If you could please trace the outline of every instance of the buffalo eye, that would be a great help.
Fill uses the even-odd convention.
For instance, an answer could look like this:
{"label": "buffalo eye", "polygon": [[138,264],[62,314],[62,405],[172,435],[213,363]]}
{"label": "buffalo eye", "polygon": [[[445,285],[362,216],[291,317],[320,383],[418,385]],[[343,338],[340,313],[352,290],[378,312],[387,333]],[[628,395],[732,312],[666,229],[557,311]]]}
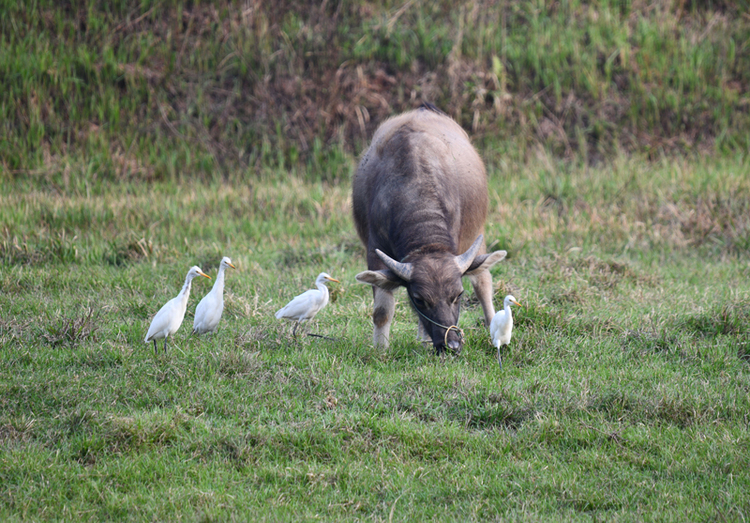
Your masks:
{"label": "buffalo eye", "polygon": [[463,296],[464,292],[463,291],[460,293],[453,299],[452,304],[454,304],[458,303],[462,296]]}
{"label": "buffalo eye", "polygon": [[412,298],[415,306],[420,309],[424,309],[426,308],[426,304],[424,300],[416,296],[413,296]]}

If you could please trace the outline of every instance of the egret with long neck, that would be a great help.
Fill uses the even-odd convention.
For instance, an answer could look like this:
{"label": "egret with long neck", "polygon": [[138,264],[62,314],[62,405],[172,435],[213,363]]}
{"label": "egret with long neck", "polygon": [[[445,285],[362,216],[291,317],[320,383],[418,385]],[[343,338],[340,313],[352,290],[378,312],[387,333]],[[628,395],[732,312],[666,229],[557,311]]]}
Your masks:
{"label": "egret with long neck", "polygon": [[209,279],[211,278],[197,266],[193,266],[188,272],[183,286],[179,294],[174,298],[169,301],[157,312],[152,321],[145,339],[146,344],[153,340],[155,351],[158,355],[157,339],[164,339],[164,351],[166,354],[167,346],[167,338],[176,332],[181,325],[186,311],[191,287],[192,280],[197,276],[203,276]]}
{"label": "egret with long neck", "polygon": [[490,332],[494,346],[498,348],[497,356],[499,365],[502,367],[501,346],[509,344],[513,327],[513,320],[511,310],[511,304],[522,306],[513,295],[507,295],[504,300],[504,308],[496,313],[493,318],[490,325]]}
{"label": "egret with long neck", "polygon": [[209,333],[215,331],[222,316],[224,305],[223,293],[224,289],[225,271],[227,267],[235,268],[230,258],[224,257],[221,261],[214,285],[211,291],[201,300],[196,308],[193,327],[193,334],[198,334]]}

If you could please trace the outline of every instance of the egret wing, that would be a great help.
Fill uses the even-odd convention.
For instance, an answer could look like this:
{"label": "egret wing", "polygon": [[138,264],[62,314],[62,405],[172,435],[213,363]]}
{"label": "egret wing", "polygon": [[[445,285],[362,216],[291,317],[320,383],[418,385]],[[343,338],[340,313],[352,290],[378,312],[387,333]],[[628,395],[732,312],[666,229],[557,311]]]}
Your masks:
{"label": "egret wing", "polygon": [[161,308],[154,317],[149,328],[145,341],[149,342],[155,337],[163,338],[169,332],[170,327],[178,312],[175,299],[172,299]]}
{"label": "egret wing", "polygon": [[494,315],[490,325],[490,333],[494,340],[496,334],[502,325],[505,314],[505,310],[500,310]]}
{"label": "egret wing", "polygon": [[311,319],[317,313],[321,306],[323,300],[323,296],[321,292],[317,290],[308,290],[290,301],[286,306],[279,310],[276,314],[277,319],[283,318],[300,320]]}
{"label": "egret wing", "polygon": [[223,300],[212,291],[207,294],[199,303],[196,309],[194,321],[193,330],[201,333],[213,331],[219,323],[223,310]]}

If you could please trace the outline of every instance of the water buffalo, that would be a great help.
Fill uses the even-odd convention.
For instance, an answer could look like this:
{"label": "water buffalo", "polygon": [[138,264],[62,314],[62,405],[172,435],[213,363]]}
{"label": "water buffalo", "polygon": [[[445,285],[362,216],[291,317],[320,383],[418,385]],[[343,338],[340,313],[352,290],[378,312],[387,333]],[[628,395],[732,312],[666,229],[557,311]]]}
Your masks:
{"label": "water buffalo", "polygon": [[424,341],[431,341],[439,355],[446,349],[459,351],[463,342],[458,326],[460,299],[463,293],[462,276],[469,276],[484,312],[485,320],[488,326],[494,315],[491,274],[488,269],[507,256],[505,251],[486,252],[483,236],[488,204],[486,172],[483,163],[463,129],[447,115],[429,103],[420,108],[389,119],[378,128],[369,147],[361,159],[353,183],[353,217],[358,234],[367,250],[368,270],[357,274],[356,280],[373,286],[374,302],[373,316],[374,330],[373,341],[376,346],[387,347],[395,306],[393,290],[400,286],[406,287],[409,298],[419,317],[419,337]]}

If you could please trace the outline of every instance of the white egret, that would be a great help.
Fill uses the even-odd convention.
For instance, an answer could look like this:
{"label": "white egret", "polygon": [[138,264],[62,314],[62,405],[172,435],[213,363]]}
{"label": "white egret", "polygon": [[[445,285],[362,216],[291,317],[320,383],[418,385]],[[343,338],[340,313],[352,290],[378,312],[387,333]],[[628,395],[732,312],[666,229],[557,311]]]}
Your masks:
{"label": "white egret", "polygon": [[235,268],[230,258],[224,257],[221,261],[216,279],[212,289],[199,303],[195,311],[193,330],[193,334],[201,334],[213,332],[216,329],[221,318],[224,306],[223,294],[224,288],[224,272],[227,267]]}
{"label": "white egret", "polygon": [[326,273],[320,273],[315,282],[317,290],[313,289],[307,291],[296,297],[292,300],[284,307],[276,312],[275,316],[278,320],[282,318],[296,320],[295,326],[292,335],[296,337],[296,330],[300,323],[310,320],[324,307],[326,306],[329,300],[329,293],[325,282],[330,281],[340,283],[339,280],[333,278]]}
{"label": "white egret", "polygon": [[509,345],[513,326],[513,321],[511,311],[511,304],[522,306],[512,295],[507,295],[504,300],[504,308],[496,313],[493,318],[490,325],[490,332],[493,344],[498,350],[497,356],[499,365],[502,367],[502,362],[500,349],[502,345]]}
{"label": "white egret", "polygon": [[197,276],[203,276],[209,279],[212,279],[197,266],[193,266],[188,272],[183,286],[179,294],[174,298],[169,301],[157,312],[152,321],[145,339],[146,343],[153,341],[156,353],[158,354],[157,339],[164,339],[164,351],[166,354],[167,338],[178,330],[184,318],[190,292],[192,280]]}

